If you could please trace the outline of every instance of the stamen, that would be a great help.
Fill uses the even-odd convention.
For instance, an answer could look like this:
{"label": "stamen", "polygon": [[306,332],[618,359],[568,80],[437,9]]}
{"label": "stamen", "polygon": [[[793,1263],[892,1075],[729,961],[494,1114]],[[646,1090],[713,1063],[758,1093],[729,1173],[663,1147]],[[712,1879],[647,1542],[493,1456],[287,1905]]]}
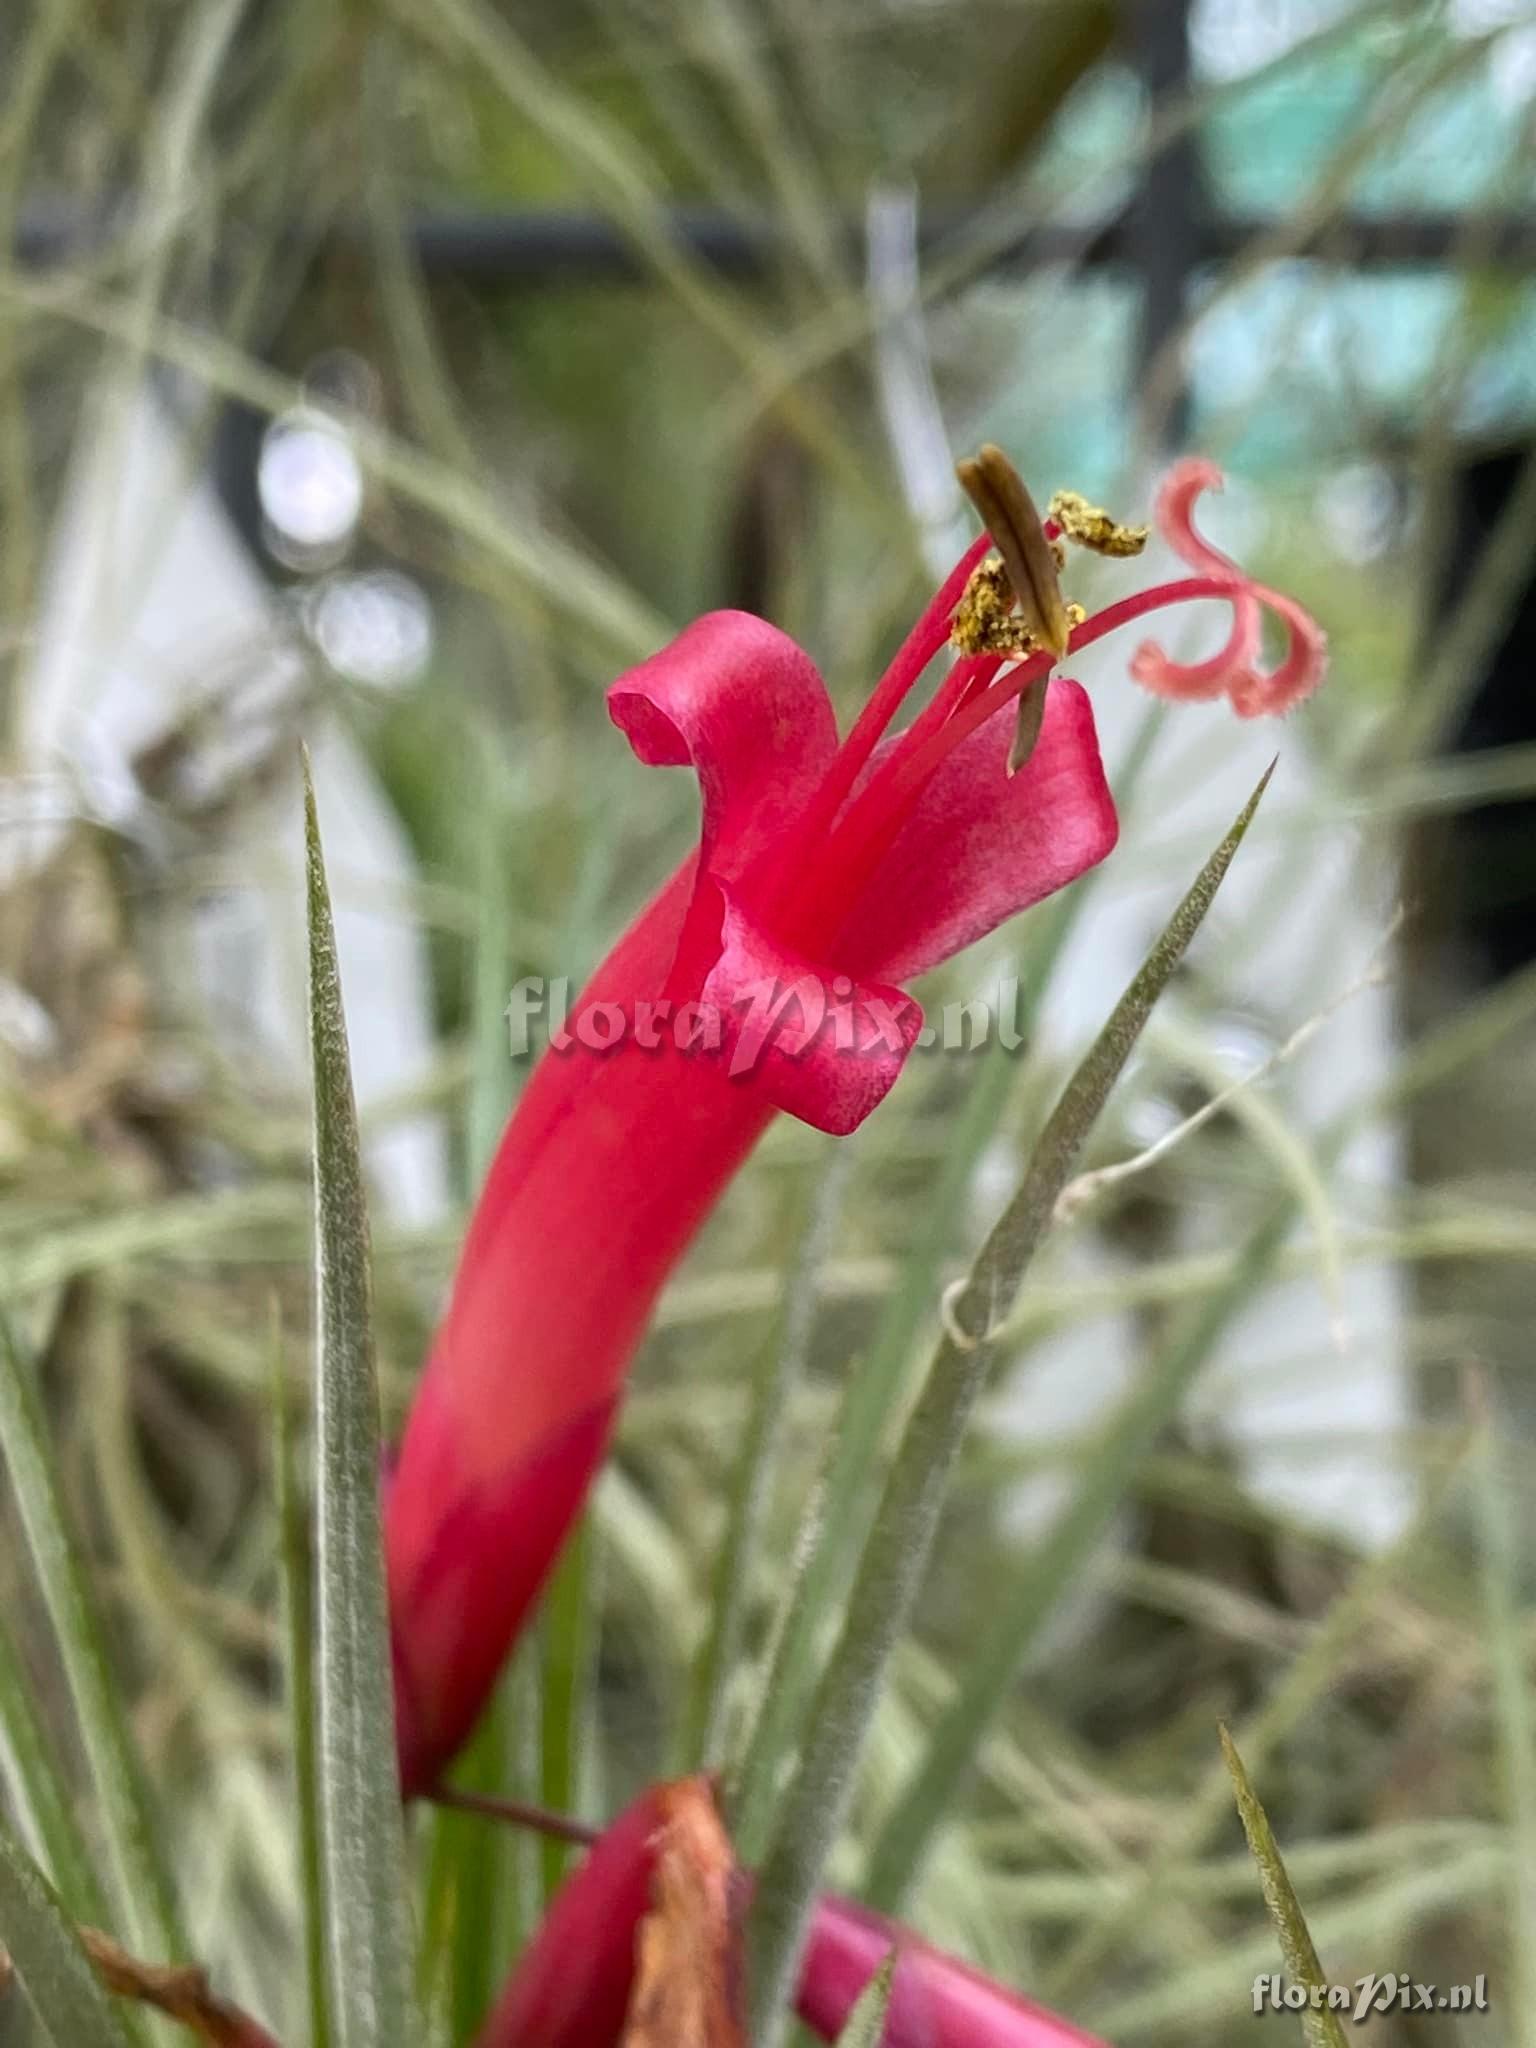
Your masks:
{"label": "stamen", "polygon": [[1047,524],[1054,523],[1065,536],[1077,544],[1099,554],[1115,558],[1130,558],[1143,552],[1149,536],[1149,527],[1123,525],[1075,491],[1059,490],[1051,499],[1047,514]]}
{"label": "stamen", "polygon": [[[999,556],[992,555],[976,567],[953,614],[949,641],[962,655],[1001,654],[1019,658],[1044,650],[1045,645],[1015,612],[1012,582]],[[1063,603],[1068,631],[1084,622],[1087,613],[1079,603]]]}
{"label": "stamen", "polygon": [[950,622],[970,580],[988,550],[988,538],[984,534],[970,544],[919,617],[836,754],[796,829],[785,836],[778,860],[778,874],[768,882],[768,897],[789,918],[782,891],[794,892],[794,877],[804,866],[803,854],[807,847],[819,847],[870,760],[893,717],[929,663],[950,638]]}
{"label": "stamen", "polygon": [[1055,554],[1027,488],[1007,457],[994,444],[984,444],[975,457],[961,460],[955,472],[997,548],[1008,583],[1033,643],[1060,658],[1067,648],[1070,620],[1061,591]]}
{"label": "stamen", "polygon": [[[1008,702],[1046,680],[1053,663],[1049,654],[1040,651],[1006,670],[997,680],[945,702],[946,717],[932,718],[938,698],[914,724],[900,749],[880,767],[837,823],[835,848],[827,857],[856,882],[867,878],[909,804],[943,759]],[[1125,597],[1084,621],[1078,643],[1083,648],[1155,610],[1201,599],[1221,599],[1237,604],[1245,590],[1229,577],[1201,576],[1162,585]]]}
{"label": "stamen", "polygon": [[1000,556],[990,555],[976,567],[952,616],[950,642],[962,655],[973,656],[985,653],[1011,652],[1029,636],[1022,620],[1014,615],[1014,591]]}

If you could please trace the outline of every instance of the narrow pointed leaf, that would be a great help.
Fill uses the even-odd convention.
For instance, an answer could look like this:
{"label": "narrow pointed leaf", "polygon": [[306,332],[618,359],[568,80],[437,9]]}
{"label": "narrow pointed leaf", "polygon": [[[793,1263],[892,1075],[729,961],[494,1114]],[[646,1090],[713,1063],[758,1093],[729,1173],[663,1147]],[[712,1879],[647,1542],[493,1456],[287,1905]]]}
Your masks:
{"label": "narrow pointed leaf", "polygon": [[[583,1515],[568,1540],[545,1597],[540,1634],[541,1660],[539,1711],[540,1737],[540,1802],[551,1812],[577,1813],[588,1790],[582,1774],[591,1713],[590,1676],[594,1663],[597,1614],[594,1580],[596,1541],[591,1513]],[[570,1859],[569,1844],[547,1836],[538,1844],[546,1905],[564,1880]]]}
{"label": "narrow pointed leaf", "polygon": [[924,1575],[952,1468],[992,1359],[992,1334],[1006,1317],[1083,1144],[1160,996],[1208,912],[1268,783],[1271,768],[1200,873],[1066,1087],[1036,1145],[1021,1184],[947,1308],[946,1327],[897,1452],[860,1565],[838,1641],[818,1689],[798,1767],[778,1811],[776,1832],[762,1866],[751,1922],[753,2038],[770,2048],[779,2038],[816,1889],[851,1797],[857,1762],[893,1650],[906,1624]]}
{"label": "narrow pointed leaf", "polygon": [[317,1722],[332,2029],[339,2048],[405,2048],[420,2037],[411,2013],[412,1968],[379,1510],[381,1435],[378,1385],[372,1338],[369,1232],[334,935],[315,801],[305,759],[310,1032],[314,1080],[317,1317],[315,1414],[317,1523],[315,1589],[318,1620]]}
{"label": "narrow pointed leaf", "polygon": [[838,2037],[836,2048],[878,2048],[883,2039],[886,2020],[893,1993],[899,1951],[893,1948],[884,1959],[856,2001]]}
{"label": "narrow pointed leaf", "polygon": [[[1327,1980],[1265,1812],[1255,1792],[1227,1728],[1222,1724],[1218,1729],[1224,1759],[1233,1784],[1237,1807],[1248,1844],[1257,1866],[1265,1901],[1276,1930],[1288,1978],[1326,1996]],[[1338,2012],[1322,2004],[1302,2008],[1299,2016],[1305,2038],[1312,2048],[1345,2048],[1347,2038]]]}
{"label": "narrow pointed leaf", "polygon": [[6,1829],[0,1828],[0,1939],[19,1976],[32,2009],[57,2048],[129,2048],[129,2037],[51,1886]]}
{"label": "narrow pointed leaf", "polygon": [[32,1853],[40,1858],[66,1909],[78,1920],[98,1924],[107,1917],[104,1894],[60,1774],[55,1745],[39,1714],[32,1684],[8,1632],[0,1624],[0,1748],[10,1800]]}
{"label": "narrow pointed leaf", "polygon": [[778,1315],[753,1381],[750,1408],[731,1479],[726,1524],[711,1585],[708,1628],[696,1666],[683,1738],[682,1768],[695,1769],[718,1763],[730,1682],[740,1652],[753,1574],[761,1559],[762,1525],[780,1442],[784,1410],[803,1373],[815,1323],[820,1269],[832,1238],[854,1153],[846,1146],[835,1152],[807,1201],[786,1272]]}
{"label": "narrow pointed leaf", "polygon": [[[1133,1474],[1183,1399],[1186,1388],[1209,1355],[1212,1333],[1221,1327],[1225,1301],[1243,1292],[1235,1287],[1204,1306],[1151,1370],[1132,1386],[1107,1426],[1081,1482],[1035,1551],[933,1730],[925,1754],[906,1790],[893,1805],[870,1855],[865,1893],[878,1910],[895,1912],[973,1764],[978,1745],[1007,1696],[1026,1652],[1050,1612],[1061,1586],[1071,1581],[1101,1535]],[[988,1328],[1004,1322],[1018,1285],[1007,1273],[1022,1274],[1086,1135],[1162,991],[1200,926],[1268,784],[1271,769],[1196,879],[1062,1096],[1037,1146],[1024,1181],[951,1313],[959,1324],[992,1301]],[[1241,1253],[1234,1280],[1263,1270],[1290,1213],[1288,1208]],[[1003,1238],[1013,1240],[1001,1273],[988,1256]]]}
{"label": "narrow pointed leaf", "polygon": [[83,1566],[66,1527],[62,1498],[31,1362],[22,1356],[9,1322],[0,1316],[0,1437],[36,1574],[49,1614],[92,1780],[97,1815],[105,1841],[117,1911],[131,1939],[150,1953],[178,1954],[181,1944],[171,1888],[157,1846],[151,1812],[105,1639]]}
{"label": "narrow pointed leaf", "polygon": [[1480,1378],[1467,1374],[1468,1403],[1473,1413],[1473,1495],[1477,1506],[1484,1621],[1498,1751],[1510,1847],[1508,1891],[1510,1937],[1507,1969],[1514,1990],[1512,2040],[1521,2048],[1536,2044],[1536,1961],[1528,1935],[1536,1914],[1536,1722],[1529,1678],[1521,1590],[1524,1563],[1516,1503],[1520,1498],[1523,1458],[1517,1449],[1508,1463],[1501,1457],[1487,1390]]}
{"label": "narrow pointed leaf", "polygon": [[1169,1428],[1237,1302],[1250,1298],[1268,1267],[1292,1214],[1287,1204],[1235,1255],[1231,1285],[1196,1307],[1128,1389],[1086,1458],[1077,1484],[999,1602],[986,1636],[959,1677],[958,1689],[933,1728],[922,1762],[906,1791],[893,1807],[872,1851],[863,1892],[883,1912],[897,1911],[973,1762],[985,1731],[1005,1702],[1026,1657],[1065,1589],[1081,1583],[1081,1576],[1141,1465]]}
{"label": "narrow pointed leaf", "polygon": [[280,1332],[274,1327],[273,1364],[274,1445],[283,1618],[286,1642],[286,1684],[298,1820],[298,1858],[311,2048],[329,2048],[330,2034],[320,1800],[316,1753],[312,1578],[308,1521],[298,1465],[293,1408]]}
{"label": "narrow pointed leaf", "polygon": [[[995,1039],[983,1052],[952,1134],[921,1230],[869,1347],[851,1370],[820,1483],[809,1498],[793,1554],[805,1561],[786,1592],[745,1753],[729,1785],[728,1808],[742,1860],[757,1865],[765,1851],[785,1763],[801,1736],[818,1672],[818,1649],[843,1598],[868,1525],[882,1442],[902,1400],[916,1332],[929,1312],[978,1161],[999,1128],[1016,1076],[1016,1064]],[[1105,869],[1098,867],[1042,911],[1023,965],[1021,1031],[1031,1033],[1055,968]],[[1122,806],[1137,786],[1165,723],[1166,706],[1153,702],[1141,720],[1116,788]]]}

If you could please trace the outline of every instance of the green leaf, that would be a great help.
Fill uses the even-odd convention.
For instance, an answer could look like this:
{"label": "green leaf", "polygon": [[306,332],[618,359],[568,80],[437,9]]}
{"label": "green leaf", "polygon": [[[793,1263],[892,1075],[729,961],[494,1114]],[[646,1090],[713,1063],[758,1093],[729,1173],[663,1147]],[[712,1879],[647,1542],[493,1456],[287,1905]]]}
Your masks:
{"label": "green leaf", "polygon": [[489,776],[480,797],[477,843],[477,915],[470,1008],[471,1070],[467,1105],[467,1195],[472,1201],[491,1164],[512,1106],[514,1093],[506,1014],[514,944],[504,882],[506,842],[503,809]]}
{"label": "green leaf", "polygon": [[[1232,1738],[1224,1724],[1218,1728],[1225,1763],[1233,1784],[1237,1807],[1248,1843],[1258,1869],[1265,1901],[1275,1926],[1288,1978],[1325,1998],[1328,1982],[1264,1810],[1252,1786]],[[1311,2048],[1346,2048],[1346,2036],[1338,2012],[1321,2003],[1303,2008],[1299,2014],[1304,2036]]]}
{"label": "green leaf", "polygon": [[[1391,1546],[1368,1557],[1313,1627],[1305,1645],[1279,1675],[1241,1731],[1241,1748],[1252,1767],[1261,1768],[1304,1724],[1316,1703],[1327,1696],[1357,1641],[1395,1589],[1412,1584],[1431,1556],[1431,1538],[1440,1526],[1458,1474],[1455,1464],[1425,1486],[1412,1523]],[[1048,2003],[1068,2010],[1092,1995],[1113,1959],[1161,1952],[1161,1909],[1177,1885],[1176,1872],[1192,1863],[1229,1817],[1230,1780],[1218,1756],[1203,1779],[1187,1791],[1179,1815],[1162,1832],[1143,1870],[1107,1903],[1034,1987]],[[1212,1325],[1251,1296],[1250,1282],[1264,1270],[1254,1239],[1198,1326],[1180,1338],[1186,1349],[1205,1344]],[[1288,1197],[1280,1212],[1281,1228],[1290,1210]],[[1361,1945],[1353,1935],[1340,1946]]]}
{"label": "green leaf", "polygon": [[761,1554],[762,1526],[785,1409],[804,1372],[816,1315],[818,1276],[833,1234],[855,1152],[845,1145],[834,1150],[806,1204],[786,1271],[778,1313],[752,1384],[751,1404],[731,1478],[726,1524],[711,1582],[706,1635],[694,1669],[678,1767],[696,1769],[717,1764],[731,1677],[739,1655],[752,1576]]}
{"label": "green leaf", "polygon": [[1271,767],[1178,908],[1072,1077],[1034,1148],[1021,1185],[946,1308],[945,1329],[891,1469],[834,1651],[818,1688],[798,1766],[778,1809],[776,1831],[763,1861],[752,1913],[752,2032],[768,2048],[779,2036],[814,1894],[851,1797],[859,1752],[875,1710],[891,1653],[907,1622],[925,1571],[949,1478],[991,1361],[994,1332],[1006,1317],[1080,1150],[1164,987],[1198,931],[1268,783]]}
{"label": "green leaf", "polygon": [[38,1713],[31,1682],[8,1631],[0,1624],[0,1747],[10,1799],[34,1854],[41,1858],[65,1905],[76,1919],[100,1926],[108,1916],[105,1896],[61,1778],[53,1741]]}
{"label": "green leaf", "polygon": [[[549,1811],[575,1814],[583,1802],[583,1765],[589,1731],[589,1674],[595,1647],[597,1612],[594,1582],[596,1545],[591,1513],[581,1516],[565,1545],[545,1598],[541,1627],[540,1746],[540,1801]],[[545,1837],[540,1844],[540,1860],[546,1904],[564,1879],[570,1856],[569,1846],[555,1837]]]}
{"label": "green leaf", "polygon": [[857,1999],[837,2039],[836,2048],[878,2048],[883,2038],[886,2019],[892,1996],[899,1953],[894,1947],[885,1957]]}
{"label": "green leaf", "polygon": [[0,1941],[11,1957],[34,2012],[58,2048],[129,2048],[129,2038],[52,1887],[7,1830],[0,1826]]}
{"label": "green leaf", "polygon": [[1536,1961],[1525,1933],[1536,1923],[1536,1716],[1533,1712],[1521,1598],[1522,1547],[1516,1504],[1523,1489],[1500,1455],[1488,1388],[1469,1374],[1467,1387],[1476,1422],[1473,1443],[1472,1478],[1479,1527],[1483,1602],[1501,1778],[1510,1840],[1509,1905],[1512,2039],[1527,2048],[1536,2040]]}
{"label": "green leaf", "polygon": [[309,1012],[313,1069],[316,1200],[316,1554],[318,1767],[332,2026],[338,2048],[403,2048],[420,2037],[412,2012],[411,1947],[379,1509],[381,1438],[379,1394],[372,1336],[369,1232],[334,933],[308,756],[304,760],[309,951]]}
{"label": "green leaf", "polygon": [[1236,1305],[1250,1298],[1290,1223],[1292,1209],[1288,1200],[1235,1256],[1229,1283],[1199,1306],[1131,1386],[1086,1457],[1079,1483],[1022,1565],[949,1703],[933,1727],[921,1765],[888,1815],[871,1853],[864,1890],[871,1903],[887,1913],[898,1909],[976,1757],[978,1745],[1013,1687],[1022,1662],[1064,1591],[1075,1585],[1142,1463],[1173,1419]]}
{"label": "green leaf", "polygon": [[[538,1835],[529,1829],[489,1823],[484,1815],[437,1806],[432,1813],[419,1975],[424,1999],[443,2019],[450,2042],[468,2042],[475,2037],[512,1958],[522,1949],[543,1911]],[[537,1639],[529,1635],[505,1672],[490,1706],[454,1768],[454,1790],[536,1807],[539,1802],[537,1727],[539,1705]]]}
{"label": "green leaf", "polygon": [[93,1784],[98,1819],[104,1835],[119,1921],[133,1945],[162,1958],[183,1951],[171,1888],[158,1848],[151,1812],[103,1632],[82,1564],[68,1532],[42,1406],[30,1360],[23,1358],[8,1320],[0,1315],[0,1437],[35,1570],[51,1620]]}
{"label": "green leaf", "polygon": [[[783,1769],[804,1728],[829,1622],[841,1602],[871,1515],[882,1441],[901,1403],[915,1335],[928,1314],[978,1160],[996,1134],[1017,1076],[1017,1064],[995,1038],[982,1053],[916,1242],[904,1262],[900,1282],[887,1304],[872,1343],[852,1369],[822,1473],[809,1497],[793,1554],[806,1561],[792,1579],[771,1637],[774,1647],[759,1692],[755,1721],[726,1796],[733,1834],[744,1861],[758,1864],[766,1850]],[[1068,939],[1104,869],[1093,871],[1043,910],[1024,964],[1022,1029],[1027,1037]],[[1137,783],[1164,724],[1165,705],[1153,703],[1138,728],[1117,788],[1122,804]]]}
{"label": "green leaf", "polygon": [[281,1337],[274,1315],[272,1395],[281,1588],[286,1647],[285,1675],[298,1817],[298,1856],[311,2048],[328,2048],[330,2036],[321,1810],[316,1754],[312,1567],[309,1524],[299,1469],[293,1417],[293,1400]]}

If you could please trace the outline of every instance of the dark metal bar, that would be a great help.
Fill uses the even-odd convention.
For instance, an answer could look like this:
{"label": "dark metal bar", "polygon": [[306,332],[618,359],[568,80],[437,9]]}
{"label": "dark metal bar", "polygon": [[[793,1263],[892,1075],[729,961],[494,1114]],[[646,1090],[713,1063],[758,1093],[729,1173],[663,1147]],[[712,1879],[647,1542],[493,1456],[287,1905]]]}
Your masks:
{"label": "dark metal bar", "polygon": [[[1189,125],[1148,160],[1127,216],[1134,262],[1143,282],[1138,357],[1143,378],[1183,326],[1188,287],[1202,260],[1205,218],[1210,210],[1198,131]],[[1151,107],[1185,103],[1190,93],[1189,0],[1142,0],[1127,12],[1127,37],[1130,54]],[[1188,397],[1181,382],[1172,388],[1159,426],[1176,440],[1182,433]]]}
{"label": "dark metal bar", "polygon": [[[419,214],[409,228],[416,257],[428,274],[476,283],[538,285],[641,282],[647,274],[620,229],[598,216],[578,211],[531,209],[508,211],[445,210]],[[1360,269],[1432,267],[1458,261],[1465,229],[1457,215],[1426,213],[1347,217],[1330,222],[1319,261]],[[989,272],[1023,272],[1058,264],[1142,267],[1138,230],[1128,211],[1096,227],[1049,225],[1022,231],[1016,239],[989,249],[983,267]],[[125,205],[88,207],[40,198],[24,206],[17,237],[16,259],[27,268],[46,268],[99,252],[125,233],[130,215]],[[669,216],[678,246],[719,275],[749,283],[770,274],[778,240],[772,223],[743,220],[721,209],[699,206],[673,208]],[[1190,241],[1199,263],[1230,261],[1282,223],[1278,217],[1206,214],[1197,221]],[[1536,215],[1512,213],[1478,229],[1478,262],[1510,271],[1536,270]],[[924,224],[920,244],[926,260],[961,253],[981,216],[936,212]],[[844,232],[851,282],[862,270],[862,230],[851,223]],[[364,230],[343,224],[336,232],[342,241],[362,240]]]}

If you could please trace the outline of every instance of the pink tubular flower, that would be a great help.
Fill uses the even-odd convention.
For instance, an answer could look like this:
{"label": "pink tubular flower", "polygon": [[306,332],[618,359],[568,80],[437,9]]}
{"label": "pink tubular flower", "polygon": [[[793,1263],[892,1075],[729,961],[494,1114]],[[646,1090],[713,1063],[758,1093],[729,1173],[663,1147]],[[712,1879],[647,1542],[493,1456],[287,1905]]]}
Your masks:
{"label": "pink tubular flower", "polygon": [[[651,1902],[655,1849],[665,1822],[665,1787],[650,1787],[609,1827],[562,1888],[477,2040],[476,2048],[614,2048],[621,2041],[635,1975],[636,1936]],[[821,2039],[835,2041],[863,1988],[893,1948],[899,1953],[882,2048],[1104,2048],[1097,2039],[929,1945],[906,1929],[851,1901],[828,1896],[817,1907],[801,1971],[795,2010]]]}
{"label": "pink tubular flower", "polygon": [[[841,746],[827,693],[809,657],[773,626],[742,613],[711,613],[611,686],[609,710],[643,763],[693,767],[702,793],[701,843],[599,966],[574,1013],[566,1050],[545,1055],[518,1103],[472,1220],[454,1288],[389,1481],[385,1515],[402,1781],[407,1795],[428,1789],[468,1734],[602,1458],[626,1369],[662,1283],[776,1110],[838,1135],[853,1130],[894,1084],[923,1017],[900,986],[1101,861],[1118,829],[1085,692],[1050,675],[1051,654],[976,654],[958,662],[905,731],[889,736],[894,715],[949,636],[951,617],[987,550],[983,536],[944,581]],[[1161,605],[1215,596],[1234,606],[1234,664],[1251,694],[1258,599],[1282,613],[1298,645],[1321,645],[1310,620],[1205,549],[1197,577],[1136,595],[1073,627],[1076,648]],[[1007,773],[1019,692],[1040,686],[1039,733],[1017,774]],[[1186,554],[1195,543],[1187,512],[1205,474],[1166,486],[1159,507]],[[1167,663],[1154,686],[1179,693]]]}

